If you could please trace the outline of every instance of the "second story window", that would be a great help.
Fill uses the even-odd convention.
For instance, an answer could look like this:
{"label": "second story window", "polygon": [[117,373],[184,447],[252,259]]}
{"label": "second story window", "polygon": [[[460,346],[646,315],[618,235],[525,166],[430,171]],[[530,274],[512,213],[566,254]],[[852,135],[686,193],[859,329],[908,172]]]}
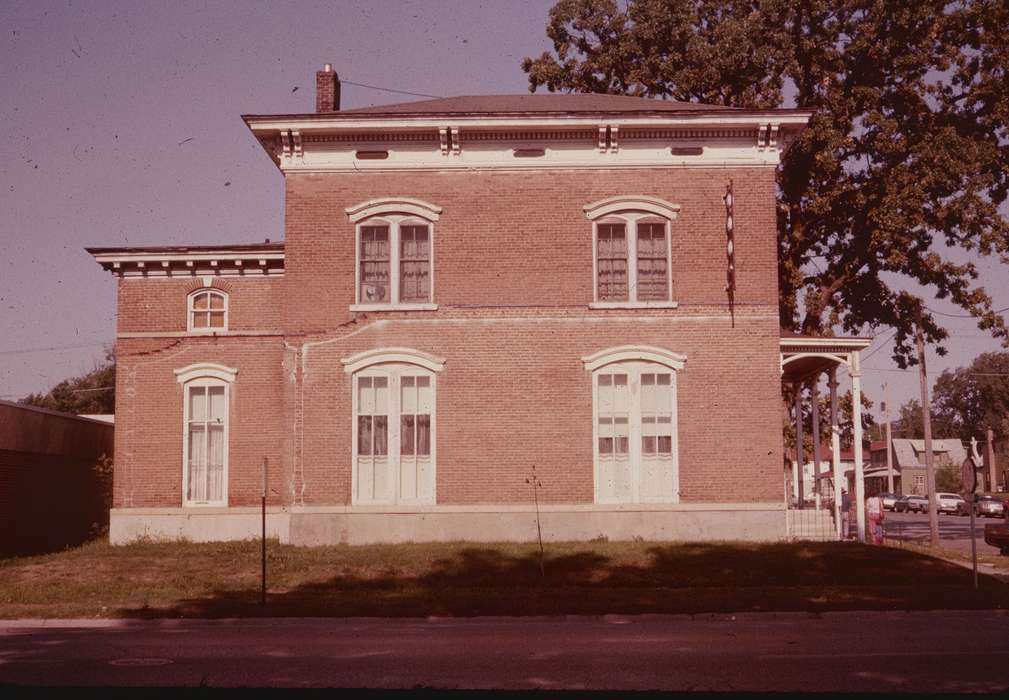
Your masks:
{"label": "second story window", "polygon": [[360,284],[358,300],[363,304],[431,303],[431,289],[430,227],[427,223],[397,216],[386,216],[379,220],[371,220],[359,227],[359,276]]}
{"label": "second story window", "polygon": [[433,256],[434,222],[438,220],[439,207],[417,200],[401,198],[368,201],[347,210],[356,226],[356,281],[357,285],[353,310],[416,310],[435,309]]}
{"label": "second story window", "polygon": [[593,222],[594,272],[594,294],[591,306],[601,308],[616,308],[642,306],[676,306],[672,294],[671,261],[672,252],[670,224],[677,216],[679,207],[654,198],[644,197],[615,197],[585,207],[586,213]]}
{"label": "second story window", "polygon": [[228,295],[220,290],[202,289],[190,294],[188,302],[188,331],[197,333],[204,332],[209,333],[226,330],[228,326]]}

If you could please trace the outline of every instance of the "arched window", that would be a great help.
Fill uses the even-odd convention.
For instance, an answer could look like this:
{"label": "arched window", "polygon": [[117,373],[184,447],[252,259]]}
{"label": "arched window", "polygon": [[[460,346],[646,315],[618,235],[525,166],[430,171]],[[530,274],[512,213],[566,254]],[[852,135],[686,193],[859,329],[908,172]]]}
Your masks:
{"label": "arched window", "polygon": [[228,294],[218,289],[202,288],[190,293],[188,300],[188,331],[195,333],[210,333],[227,330],[228,326]]}
{"label": "arched window", "polygon": [[352,504],[434,504],[436,500],[435,487],[436,457],[436,375],[444,367],[444,360],[408,348],[388,348],[364,352],[343,360],[346,371],[352,375],[353,445]]}
{"label": "arched window", "polygon": [[438,220],[441,207],[412,198],[386,198],[362,203],[346,210],[352,222],[356,223],[356,302],[351,310],[414,309],[434,309],[434,222]]}
{"label": "arched window", "polygon": [[614,197],[585,206],[586,215],[593,223],[593,249],[594,295],[592,305],[599,308],[615,308],[635,306],[654,307],[675,306],[672,295],[671,250],[671,223],[678,216],[679,206],[653,197]]}
{"label": "arched window", "polygon": [[175,371],[177,379],[183,386],[183,506],[226,506],[228,502],[228,479],[229,409],[231,388],[238,370],[219,365],[205,363],[192,365]]}
{"label": "arched window", "polygon": [[677,374],[684,366],[684,356],[663,349],[646,346],[621,346],[583,358],[586,367],[592,374],[595,502],[600,503],[677,503],[679,498],[677,419]]}

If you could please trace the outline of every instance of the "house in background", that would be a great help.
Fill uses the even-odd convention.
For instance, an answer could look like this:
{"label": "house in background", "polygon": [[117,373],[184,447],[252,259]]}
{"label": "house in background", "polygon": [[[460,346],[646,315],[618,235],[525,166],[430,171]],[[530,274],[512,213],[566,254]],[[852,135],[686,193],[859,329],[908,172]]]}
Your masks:
{"label": "house in background", "polygon": [[[819,449],[820,461],[820,503],[828,507],[834,501],[834,479],[831,444],[822,442]],[[854,494],[855,464],[854,448],[849,445],[840,447],[839,456],[840,473],[844,475],[842,488],[847,489],[850,494]],[[802,471],[802,493],[805,504],[815,503],[815,463],[811,449]],[[786,473],[786,486],[790,504],[796,504],[799,499],[799,488],[797,463],[794,458],[790,460],[791,471]],[[864,478],[868,480],[874,476],[868,459],[863,457]],[[871,489],[867,482],[867,490]]]}
{"label": "house in background", "polygon": [[[786,536],[786,505],[782,492],[781,388],[783,367],[778,309],[775,167],[811,114],[797,110],[747,110],[609,95],[565,94],[460,97],[340,111],[338,77],[328,65],[318,73],[315,113],[245,116],[245,122],[283,177],[286,191],[284,241],[260,244],[90,248],[98,263],[118,277],[116,454],[112,542],[125,542],[143,535],[209,540],[251,537],[258,533],[258,503],[266,481],[270,533],[297,544],[446,540],[530,540],[539,517],[547,539],[779,539]],[[790,381],[797,381],[842,351],[856,357],[861,340],[791,338]]]}
{"label": "house in background", "polygon": [[[893,447],[892,462],[894,473],[895,492],[899,494],[927,495],[927,488],[924,439],[895,439],[891,440]],[[968,454],[961,441],[956,439],[933,439],[932,443],[933,461],[935,469],[950,464],[958,470]],[[887,461],[885,441],[874,441],[871,446],[872,464],[872,476],[882,477],[885,484]]]}

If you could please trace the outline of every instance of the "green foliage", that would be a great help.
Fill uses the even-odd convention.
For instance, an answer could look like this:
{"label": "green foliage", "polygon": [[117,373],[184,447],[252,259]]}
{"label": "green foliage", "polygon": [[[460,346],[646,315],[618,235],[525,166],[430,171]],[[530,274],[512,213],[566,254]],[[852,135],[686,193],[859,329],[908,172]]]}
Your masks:
{"label": "green foliage", "polygon": [[115,412],[115,368],[114,353],[108,352],[104,364],[83,375],[61,381],[46,393],[31,394],[18,402],[22,404],[74,414],[111,414]]}
{"label": "green foliage", "polygon": [[[840,432],[840,443],[842,447],[853,445],[854,439],[853,399],[850,390],[838,396],[838,421]],[[784,398],[789,416],[784,420],[783,431],[785,447],[791,457],[795,447],[794,396],[790,387],[786,389]],[[831,445],[830,405],[829,392],[824,390],[819,394],[820,418],[820,439],[822,445]],[[875,420],[870,411],[874,403],[865,392],[861,394],[862,411],[861,415],[864,440],[870,438],[876,426]],[[812,455],[812,407],[807,395],[803,403],[803,426],[805,453],[810,459]]]}
{"label": "green foliage", "polygon": [[96,493],[100,506],[99,511],[102,517],[99,521],[92,524],[92,537],[108,534],[109,524],[109,512],[113,504],[113,485],[114,463],[112,458],[103,453],[92,468],[96,484]]}
{"label": "green foliage", "polygon": [[937,466],[935,473],[935,483],[937,492],[961,493],[963,490],[963,481],[960,469],[953,465],[947,461]]}
{"label": "green foliage", "polygon": [[986,430],[991,428],[998,443],[1009,438],[1009,353],[981,353],[968,367],[944,371],[936,381],[932,396],[933,410],[939,419],[948,424],[951,436],[957,436],[967,444],[972,436],[982,443],[986,440]]}
{"label": "green foliage", "polygon": [[957,262],[957,250],[976,257],[1009,255],[1009,223],[999,210],[1009,191],[1009,92],[1004,88],[1009,65],[1009,3],[999,0],[812,0],[800,3],[782,0],[627,0],[622,10],[614,0],[559,0],[551,10],[547,31],[555,52],[522,61],[532,90],[621,93],[747,108],[794,106],[814,112],[808,127],[787,153],[778,176],[780,316],[783,327],[816,334],[890,326],[897,330],[893,356],[901,367],[914,363],[913,328],[918,316],[927,340],[941,353],[948,334],[918,296],[900,288],[915,284],[979,317],[979,326],[1006,340],[1009,330],[993,310],[990,295],[978,284],[974,262]]}

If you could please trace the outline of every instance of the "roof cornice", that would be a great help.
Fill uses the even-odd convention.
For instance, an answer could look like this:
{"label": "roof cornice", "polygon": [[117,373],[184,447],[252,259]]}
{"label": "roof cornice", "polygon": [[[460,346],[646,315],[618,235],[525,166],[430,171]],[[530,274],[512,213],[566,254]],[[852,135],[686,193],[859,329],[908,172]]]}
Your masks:
{"label": "roof cornice", "polygon": [[180,277],[203,276],[273,276],[282,275],[284,271],[284,243],[266,244],[225,246],[94,248],[85,248],[104,269],[120,277]]}

